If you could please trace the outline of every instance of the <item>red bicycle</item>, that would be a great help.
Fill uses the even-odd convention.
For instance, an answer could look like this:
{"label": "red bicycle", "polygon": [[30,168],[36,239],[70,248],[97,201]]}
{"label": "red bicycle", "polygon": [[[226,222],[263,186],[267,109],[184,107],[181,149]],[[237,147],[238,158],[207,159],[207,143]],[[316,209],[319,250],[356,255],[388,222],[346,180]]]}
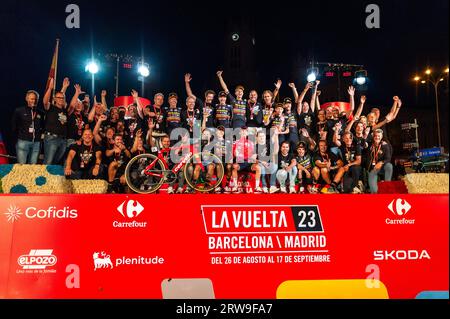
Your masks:
{"label": "red bicycle", "polygon": [[[138,155],[131,159],[125,169],[125,176],[127,184],[132,191],[142,194],[148,194],[153,193],[160,189],[164,183],[171,183],[175,181],[179,172],[184,168],[184,176],[187,183],[191,188],[201,192],[210,192],[216,188],[221,183],[224,176],[224,168],[222,162],[219,157],[214,154],[207,152],[198,153],[193,151],[192,146],[182,146],[175,148],[173,147],[159,150],[156,156],[152,154],[144,154]],[[181,160],[173,165],[172,169],[169,168],[169,163],[167,159],[173,149],[174,152],[189,148],[189,150],[186,154],[182,155]]]}

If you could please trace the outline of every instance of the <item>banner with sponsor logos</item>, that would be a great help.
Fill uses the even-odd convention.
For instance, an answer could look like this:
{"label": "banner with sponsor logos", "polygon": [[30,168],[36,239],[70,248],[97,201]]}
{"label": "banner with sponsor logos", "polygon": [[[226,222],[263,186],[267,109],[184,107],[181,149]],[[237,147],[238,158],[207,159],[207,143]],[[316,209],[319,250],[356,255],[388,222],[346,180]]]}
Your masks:
{"label": "banner with sponsor logos", "polygon": [[8,195],[0,197],[0,298],[205,298],[236,299],[312,298],[412,298],[431,292],[448,292],[449,272],[449,224],[448,195],[197,195],[160,195],[68,195],[60,196]]}

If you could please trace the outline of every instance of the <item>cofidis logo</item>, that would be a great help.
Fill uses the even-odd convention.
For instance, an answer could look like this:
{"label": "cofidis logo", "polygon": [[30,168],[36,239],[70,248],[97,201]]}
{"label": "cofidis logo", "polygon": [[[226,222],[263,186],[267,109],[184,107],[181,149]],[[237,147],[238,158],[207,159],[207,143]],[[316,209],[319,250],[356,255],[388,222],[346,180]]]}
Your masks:
{"label": "cofidis logo", "polygon": [[19,207],[12,203],[8,208],[6,212],[4,213],[8,221],[13,223],[24,217],[28,219],[35,219],[39,220],[48,219],[76,219],[78,216],[78,211],[68,206],[62,207],[50,206],[45,208],[33,207],[28,207],[23,210],[23,209]]}

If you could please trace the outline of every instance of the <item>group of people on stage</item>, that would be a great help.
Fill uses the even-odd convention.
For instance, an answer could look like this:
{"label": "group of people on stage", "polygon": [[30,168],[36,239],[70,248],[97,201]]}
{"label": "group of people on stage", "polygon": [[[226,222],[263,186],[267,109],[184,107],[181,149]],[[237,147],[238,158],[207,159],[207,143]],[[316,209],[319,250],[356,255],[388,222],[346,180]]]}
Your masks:
{"label": "group of people on stage", "polygon": [[[278,79],[273,90],[263,90],[260,100],[257,90],[252,90],[246,95],[244,86],[238,85],[232,95],[224,79],[222,70],[216,74],[223,91],[217,92],[208,89],[201,98],[195,95],[191,88],[191,74],[184,76],[187,98],[181,101],[176,93],[156,93],[151,104],[143,106],[136,90],[132,90],[133,104],[109,108],[106,102],[107,92],[103,89],[100,102],[94,97],[93,104],[78,84],[74,84],[75,92],[68,104],[65,94],[70,85],[69,79],[65,77],[61,90],[53,92],[54,83],[52,79],[40,105],[38,92],[31,90],[25,93],[26,106],[15,109],[12,126],[18,138],[16,146],[17,162],[21,164],[63,164],[66,177],[73,179],[107,179],[111,192],[126,192],[125,168],[129,160],[135,156],[146,153],[155,153],[184,141],[190,143],[199,142],[202,147],[209,147],[222,160],[225,171],[224,182],[215,188],[215,193],[239,193],[238,178],[240,174],[255,174],[255,193],[316,193],[320,192],[337,193],[377,193],[377,183],[381,174],[385,181],[390,181],[393,173],[391,158],[393,151],[386,134],[385,125],[395,119],[402,105],[401,99],[394,95],[391,110],[383,118],[378,107],[363,115],[366,96],[360,96],[359,105],[355,108],[355,88],[351,86],[348,90],[350,109],[342,110],[337,107],[320,108],[320,81],[309,83],[299,93],[294,83],[289,83],[293,96],[284,98],[281,103],[276,102],[282,82]],[[194,191],[183,182],[184,177],[181,172],[176,182],[169,185],[168,193],[190,193]],[[310,91],[309,103],[304,99]],[[174,164],[169,157],[168,162]]]}

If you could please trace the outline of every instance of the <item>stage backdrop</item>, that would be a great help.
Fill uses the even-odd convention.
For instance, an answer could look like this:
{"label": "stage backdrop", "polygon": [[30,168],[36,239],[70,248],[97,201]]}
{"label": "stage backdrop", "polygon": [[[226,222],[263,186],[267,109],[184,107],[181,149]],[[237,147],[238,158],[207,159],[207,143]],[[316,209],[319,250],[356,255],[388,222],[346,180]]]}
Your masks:
{"label": "stage backdrop", "polygon": [[448,294],[449,272],[449,226],[448,195],[159,195],[4,195],[0,197],[0,298],[222,298],[414,298],[419,295]]}

